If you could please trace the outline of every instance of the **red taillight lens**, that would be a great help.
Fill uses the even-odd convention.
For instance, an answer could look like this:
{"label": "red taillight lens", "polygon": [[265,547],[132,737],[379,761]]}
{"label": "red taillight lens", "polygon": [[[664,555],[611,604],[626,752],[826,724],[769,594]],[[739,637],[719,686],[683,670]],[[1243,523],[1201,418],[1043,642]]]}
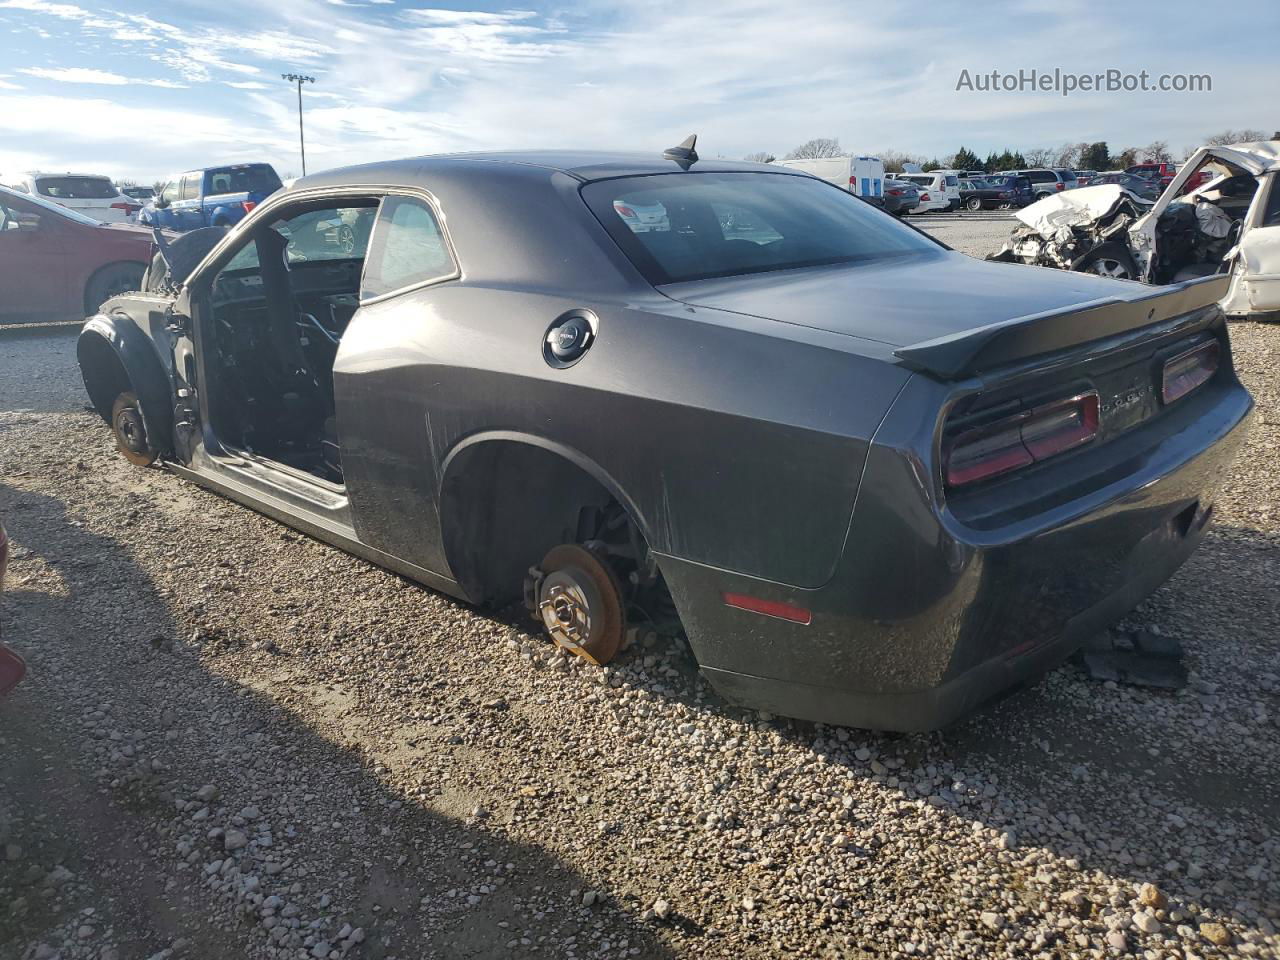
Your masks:
{"label": "red taillight lens", "polygon": [[901,189],[896,188],[892,188],[887,191],[888,196],[901,196],[903,192]]}
{"label": "red taillight lens", "polygon": [[1097,435],[1099,423],[1099,398],[1093,391],[1062,400],[1051,402],[961,433],[948,443],[944,450],[944,469],[947,485],[955,487],[989,479],[1049,458],[1091,441]]}
{"label": "red taillight lens", "polygon": [[808,626],[812,621],[812,614],[810,610],[780,601],[773,601],[742,594],[725,592],[722,596],[724,603],[728,606]]}
{"label": "red taillight lens", "polygon": [[141,209],[140,205],[133,204],[125,202],[117,202],[110,205],[110,209],[122,210],[129,214]]}
{"label": "red taillight lens", "polygon": [[1220,344],[1215,340],[1197,346],[1167,361],[1163,368],[1162,399],[1165,404],[1172,403],[1196,389],[1211,378],[1218,368],[1220,356]]}
{"label": "red taillight lens", "polygon": [[615,204],[615,211],[621,216],[625,217],[638,218],[633,209],[628,206],[621,204]]}
{"label": "red taillight lens", "polygon": [[246,214],[252,211],[256,207],[257,203],[251,200],[242,202],[243,208]]}
{"label": "red taillight lens", "polygon": [[920,201],[929,201],[930,197],[928,193],[920,193]]}
{"label": "red taillight lens", "polygon": [[1060,191],[1064,189],[1066,185],[1060,181],[1055,184],[1055,188]]}

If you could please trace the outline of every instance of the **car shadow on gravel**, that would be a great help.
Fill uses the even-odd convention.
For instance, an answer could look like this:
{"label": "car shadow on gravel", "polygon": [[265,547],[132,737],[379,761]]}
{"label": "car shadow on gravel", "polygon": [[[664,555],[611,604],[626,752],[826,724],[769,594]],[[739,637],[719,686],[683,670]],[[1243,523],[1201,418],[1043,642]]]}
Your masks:
{"label": "car shadow on gravel", "polygon": [[619,902],[581,903],[592,881],[541,848],[509,840],[497,824],[442,816],[415,799],[409,784],[391,784],[358,742],[334,742],[270,696],[217,673],[193,638],[185,639],[167,598],[135,560],[128,544],[136,529],[107,537],[66,516],[62,501],[0,484],[0,514],[15,546],[9,590],[0,601],[4,637],[29,659],[29,677],[0,706],[0,958],[31,958],[44,943],[68,957],[144,957],[177,944],[175,955],[204,958],[262,956],[269,943],[313,953],[322,939],[343,957],[494,957],[537,944],[546,956],[606,947],[644,957],[673,956],[653,930]]}

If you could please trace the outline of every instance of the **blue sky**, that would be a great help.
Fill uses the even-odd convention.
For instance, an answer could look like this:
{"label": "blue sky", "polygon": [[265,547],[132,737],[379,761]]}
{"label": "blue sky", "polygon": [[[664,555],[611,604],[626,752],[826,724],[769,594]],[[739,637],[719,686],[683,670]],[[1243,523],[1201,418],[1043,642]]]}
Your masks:
{"label": "blue sky", "polygon": [[[1280,2],[1249,0],[1218,5],[1172,0],[1137,6],[1040,0],[957,5],[815,0],[650,0],[628,3],[442,5],[425,0],[237,0],[200,3],[133,0],[105,5],[56,0],[0,0],[0,183],[27,169],[76,169],[149,182],[169,172],[219,162],[266,158],[283,173],[298,173],[295,94],[281,72],[313,73],[318,82],[305,90],[309,170],[392,157],[459,150],[565,146],[656,151],[697,130],[704,155],[740,156],[755,149],[783,153],[805,139],[829,135],[857,153],[897,149],[941,157],[963,144],[978,152],[1107,139],[1113,149],[1162,139],[1177,152],[1224,128],[1280,128],[1276,97]],[[1078,73],[1108,70],[1211,74],[1212,93],[976,93],[955,90],[960,73],[1056,68]]]}

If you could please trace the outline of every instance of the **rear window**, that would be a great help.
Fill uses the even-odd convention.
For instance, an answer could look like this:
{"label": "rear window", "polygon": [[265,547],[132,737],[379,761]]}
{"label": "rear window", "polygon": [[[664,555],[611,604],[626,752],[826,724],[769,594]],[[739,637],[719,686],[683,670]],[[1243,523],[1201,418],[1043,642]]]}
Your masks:
{"label": "rear window", "polygon": [[260,193],[270,193],[282,187],[282,182],[272,167],[265,164],[250,165],[211,169],[205,172],[206,195],[255,192]]}
{"label": "rear window", "polygon": [[97,177],[70,176],[42,177],[36,181],[37,192],[41,195],[57,199],[110,199],[118,196],[118,192],[109,179]]}
{"label": "rear window", "polygon": [[936,244],[846,191],[812,178],[770,173],[690,173],[621,178],[587,184],[581,192],[593,212],[649,283],[660,284],[833,264],[867,261],[914,253],[937,252]]}
{"label": "rear window", "polygon": [[1053,172],[1045,170],[1043,171],[1029,171],[1025,174],[1030,181],[1035,182],[1054,182],[1058,179]]}

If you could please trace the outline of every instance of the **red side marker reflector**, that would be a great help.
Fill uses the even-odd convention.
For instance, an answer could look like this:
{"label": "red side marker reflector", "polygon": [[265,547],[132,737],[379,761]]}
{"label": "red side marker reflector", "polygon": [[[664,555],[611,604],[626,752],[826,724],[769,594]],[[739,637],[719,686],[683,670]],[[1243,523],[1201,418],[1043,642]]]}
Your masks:
{"label": "red side marker reflector", "polygon": [[743,594],[726,592],[722,595],[725,605],[735,608],[797,623],[807,625],[812,622],[812,611],[779,601],[771,601]]}

